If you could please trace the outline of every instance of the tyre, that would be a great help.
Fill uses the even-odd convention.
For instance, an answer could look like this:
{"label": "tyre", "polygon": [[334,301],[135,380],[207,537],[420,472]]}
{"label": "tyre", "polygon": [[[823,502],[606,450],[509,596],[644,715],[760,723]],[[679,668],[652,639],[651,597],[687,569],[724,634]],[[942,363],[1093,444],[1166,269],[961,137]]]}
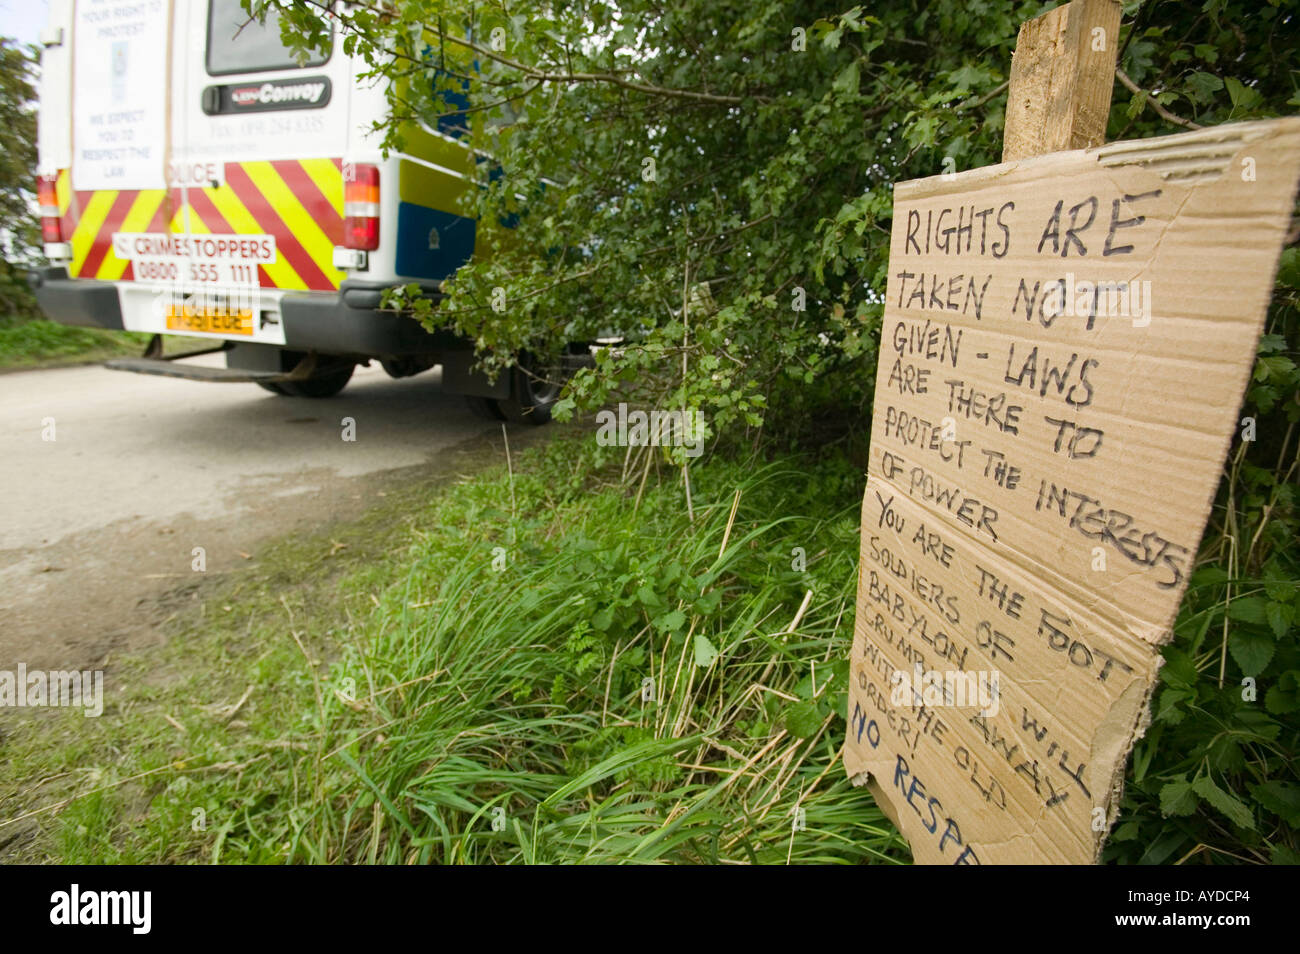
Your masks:
{"label": "tyre", "polygon": [[297,381],[257,382],[259,387],[282,396],[313,398],[324,398],[336,395],[346,386],[353,374],[356,365],[351,362],[344,362],[325,366],[314,373],[311,377]]}
{"label": "tyre", "polygon": [[558,400],[568,373],[560,361],[553,366],[538,367],[528,354],[523,354],[514,368],[510,370],[511,380],[510,396],[496,403],[507,420],[539,426],[551,420],[553,407]]}
{"label": "tyre", "polygon": [[404,356],[406,357],[381,358],[380,363],[383,369],[391,378],[398,379],[414,376],[433,367],[435,363],[430,357],[422,356]]}
{"label": "tyre", "polygon": [[301,381],[285,381],[281,385],[289,395],[310,398],[324,398],[336,395],[346,386],[353,374],[355,365],[350,362],[321,370],[309,378]]}

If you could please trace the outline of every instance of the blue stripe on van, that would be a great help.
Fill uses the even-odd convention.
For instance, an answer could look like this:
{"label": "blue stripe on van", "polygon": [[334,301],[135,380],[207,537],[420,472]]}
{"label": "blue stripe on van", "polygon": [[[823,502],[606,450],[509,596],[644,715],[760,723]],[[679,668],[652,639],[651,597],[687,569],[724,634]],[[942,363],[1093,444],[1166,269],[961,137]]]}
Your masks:
{"label": "blue stripe on van", "polygon": [[477,222],[473,219],[402,201],[398,206],[397,229],[397,243],[395,269],[398,275],[421,278],[440,279],[451,277],[459,266],[469,261],[474,251]]}

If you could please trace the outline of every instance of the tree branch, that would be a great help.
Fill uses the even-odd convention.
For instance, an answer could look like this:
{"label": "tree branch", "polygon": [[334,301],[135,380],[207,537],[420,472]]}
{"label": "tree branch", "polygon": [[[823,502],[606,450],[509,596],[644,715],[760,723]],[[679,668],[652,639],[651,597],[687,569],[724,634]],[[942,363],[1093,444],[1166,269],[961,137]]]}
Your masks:
{"label": "tree branch", "polygon": [[1205,127],[1192,121],[1184,119],[1170,112],[1158,102],[1153,95],[1137,86],[1122,69],[1117,68],[1115,72],[1117,77],[1123,85],[1133,93],[1145,96],[1145,104],[1150,106],[1161,118],[1168,122],[1194,131]]}
{"label": "tree branch", "polygon": [[[507,57],[492,49],[431,27],[425,27],[444,41],[459,46],[516,71],[531,79],[544,83],[604,83],[645,94],[722,105],[738,105],[744,101],[742,97],[656,86],[648,83],[630,81],[611,73],[569,72],[556,73],[536,68]],[[336,14],[339,22],[381,49],[380,44],[357,28],[352,18],[346,14]],[[324,9],[328,6],[321,0],[294,0],[295,4]],[[375,13],[381,12],[371,5],[363,2],[356,3]]]}

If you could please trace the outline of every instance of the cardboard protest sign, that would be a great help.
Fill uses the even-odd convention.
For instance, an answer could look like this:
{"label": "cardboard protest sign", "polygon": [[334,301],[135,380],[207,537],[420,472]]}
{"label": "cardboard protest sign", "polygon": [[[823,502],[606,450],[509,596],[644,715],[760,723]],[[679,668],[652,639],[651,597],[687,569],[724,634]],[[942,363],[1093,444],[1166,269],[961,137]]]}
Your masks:
{"label": "cardboard protest sign", "polygon": [[1186,134],[1061,153],[897,185],[873,422],[850,683],[846,768],[855,781],[868,782],[908,839],[918,863],[1085,863],[1095,861],[1115,811],[1128,753],[1144,727],[1163,644],[1187,584],[1240,408],[1300,177],[1300,118],[1229,125]]}

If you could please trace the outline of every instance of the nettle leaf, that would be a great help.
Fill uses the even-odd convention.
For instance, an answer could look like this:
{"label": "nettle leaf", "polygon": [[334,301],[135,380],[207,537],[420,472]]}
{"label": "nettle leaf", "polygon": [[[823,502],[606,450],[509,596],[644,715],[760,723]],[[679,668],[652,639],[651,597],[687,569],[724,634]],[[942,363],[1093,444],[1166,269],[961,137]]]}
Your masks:
{"label": "nettle leaf", "polygon": [[810,738],[817,733],[823,721],[823,717],[817,705],[812,702],[805,701],[791,705],[786,710],[784,720],[787,731],[795,737],[805,739]]}
{"label": "nettle leaf", "polygon": [[1281,674],[1274,686],[1270,687],[1265,696],[1265,708],[1271,713],[1278,715],[1288,714],[1300,710],[1300,672],[1290,670]]}
{"label": "nettle leaf", "polygon": [[1275,648],[1275,642],[1272,636],[1264,632],[1251,630],[1237,630],[1230,634],[1228,644],[1229,650],[1245,676],[1256,676],[1266,668],[1273,656]]}
{"label": "nettle leaf", "polygon": [[1280,842],[1270,845],[1270,858],[1273,865],[1295,866],[1300,864],[1300,853]]}
{"label": "nettle leaf", "polygon": [[1258,597],[1238,597],[1229,602],[1228,613],[1229,618],[1238,621],[1260,625],[1264,625],[1266,621],[1264,600]]}
{"label": "nettle leaf", "polygon": [[1295,581],[1285,578],[1283,570],[1274,566],[1266,567],[1264,583],[1266,592],[1270,600],[1286,603],[1294,601],[1297,594],[1297,585]]}
{"label": "nettle leaf", "polygon": [[1199,674],[1194,661],[1186,652],[1174,647],[1169,647],[1165,652],[1165,663],[1160,672],[1161,681],[1168,685],[1182,686],[1188,688],[1194,688],[1199,679]]}
{"label": "nettle leaf", "polygon": [[654,624],[655,628],[662,632],[679,632],[685,623],[686,617],[684,613],[680,610],[674,610],[661,616],[654,620]]}
{"label": "nettle leaf", "polygon": [[1206,750],[1205,754],[1212,769],[1224,773],[1230,773],[1242,770],[1245,765],[1245,758],[1241,747],[1236,738],[1227,734],[1217,735]]}
{"label": "nettle leaf", "polygon": [[722,593],[715,590],[704,594],[697,600],[693,604],[693,608],[697,614],[704,616],[710,616],[716,611],[720,603]]}
{"label": "nettle leaf", "polygon": [[1160,806],[1162,814],[1169,816],[1189,816],[1195,811],[1197,804],[1197,798],[1190,783],[1181,780],[1167,783],[1160,789]]}
{"label": "nettle leaf", "polygon": [[694,656],[696,665],[702,668],[706,668],[712,664],[718,655],[718,650],[702,632],[695,635],[694,646]]}
{"label": "nettle leaf", "polygon": [[1292,827],[1300,827],[1300,786],[1282,780],[1272,780],[1252,787],[1251,792],[1256,801],[1267,810],[1277,815]]}
{"label": "nettle leaf", "polygon": [[1269,602],[1265,607],[1265,615],[1274,634],[1279,639],[1284,638],[1294,621],[1295,613],[1295,608],[1287,604],[1275,602]]}
{"label": "nettle leaf", "polygon": [[1245,734],[1243,738],[1243,742],[1264,742],[1276,740],[1281,728],[1276,721],[1263,711],[1255,707],[1237,708],[1234,714],[1235,721],[1241,726]]}
{"label": "nettle leaf", "polygon": [[[1282,283],[1293,287],[1300,286],[1300,248],[1292,246],[1283,250],[1279,259],[1278,280]],[[1282,338],[1282,343],[1277,347],[1269,350],[1282,350],[1285,346],[1285,337],[1278,335],[1266,335],[1261,338],[1262,345],[1264,338]]]}
{"label": "nettle leaf", "polygon": [[662,609],[666,605],[661,597],[655,591],[650,585],[643,585],[637,591],[636,595],[641,604],[648,609]]}
{"label": "nettle leaf", "polygon": [[1180,703],[1188,699],[1194,698],[1194,693],[1186,690],[1167,687],[1161,691],[1159,696],[1158,707],[1155,717],[1156,720],[1176,725],[1182,721],[1186,714],[1180,707]]}
{"label": "nettle leaf", "polygon": [[1196,779],[1192,784],[1193,790],[1208,803],[1227,817],[1234,824],[1242,828],[1255,829],[1254,817],[1245,803],[1219,787],[1210,776],[1205,775]]}

